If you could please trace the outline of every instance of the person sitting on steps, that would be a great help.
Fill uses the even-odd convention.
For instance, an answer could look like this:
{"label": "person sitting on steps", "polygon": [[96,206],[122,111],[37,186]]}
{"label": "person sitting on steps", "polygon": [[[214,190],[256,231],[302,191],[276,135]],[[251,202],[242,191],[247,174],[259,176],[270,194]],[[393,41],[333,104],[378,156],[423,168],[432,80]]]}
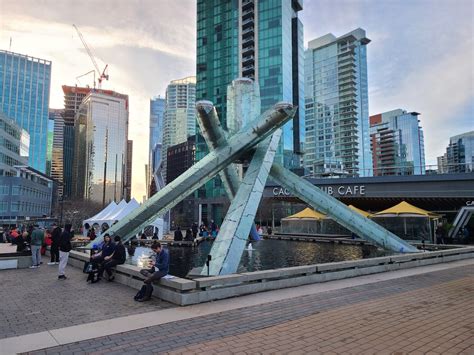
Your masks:
{"label": "person sitting on steps", "polygon": [[121,241],[121,237],[117,235],[114,236],[115,248],[112,254],[104,257],[104,261],[101,265],[99,269],[98,280],[100,280],[103,276],[104,270],[108,276],[108,281],[113,281],[116,276],[112,276],[112,268],[118,265],[124,264],[126,259],[126,253],[125,248]]}
{"label": "person sitting on steps", "polygon": [[159,242],[155,241],[152,245],[151,248],[155,255],[155,260],[150,262],[151,269],[143,269],[139,272],[147,278],[144,281],[145,289],[143,297],[135,300],[142,302],[150,300],[152,295],[153,289],[152,283],[159,280],[163,277],[168,274],[169,270],[169,254],[168,250],[164,249]]}

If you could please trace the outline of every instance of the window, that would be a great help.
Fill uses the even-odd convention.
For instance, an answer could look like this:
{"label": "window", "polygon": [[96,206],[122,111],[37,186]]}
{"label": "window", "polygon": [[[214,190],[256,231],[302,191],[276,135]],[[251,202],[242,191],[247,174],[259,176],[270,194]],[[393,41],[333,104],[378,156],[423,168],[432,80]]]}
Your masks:
{"label": "window", "polygon": [[9,185],[0,185],[0,195],[8,195],[9,193]]}

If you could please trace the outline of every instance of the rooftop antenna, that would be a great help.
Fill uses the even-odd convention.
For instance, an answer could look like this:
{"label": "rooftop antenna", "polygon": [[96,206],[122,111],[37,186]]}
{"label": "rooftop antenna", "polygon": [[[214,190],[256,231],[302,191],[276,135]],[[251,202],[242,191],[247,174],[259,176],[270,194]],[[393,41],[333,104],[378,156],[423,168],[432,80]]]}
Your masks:
{"label": "rooftop antenna", "polygon": [[12,43],[12,37],[10,37],[9,47],[9,51],[11,51]]}

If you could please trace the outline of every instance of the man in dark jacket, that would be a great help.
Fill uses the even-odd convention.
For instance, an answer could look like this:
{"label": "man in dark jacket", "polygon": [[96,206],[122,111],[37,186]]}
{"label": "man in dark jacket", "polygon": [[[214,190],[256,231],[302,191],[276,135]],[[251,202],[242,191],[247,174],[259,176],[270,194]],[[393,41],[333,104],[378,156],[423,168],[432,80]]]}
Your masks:
{"label": "man in dark jacket", "polygon": [[183,239],[183,235],[181,231],[181,228],[178,226],[174,233],[174,241],[182,241]]}
{"label": "man in dark jacket", "polygon": [[104,257],[104,261],[99,269],[99,278],[100,280],[103,276],[104,269],[108,276],[108,281],[113,281],[114,277],[112,274],[112,270],[115,266],[120,265],[125,263],[126,257],[126,253],[125,248],[121,241],[121,236],[115,236],[114,238],[115,244],[115,248],[112,254]]}
{"label": "man in dark jacket", "polygon": [[152,283],[159,280],[164,276],[168,274],[169,270],[169,254],[168,250],[164,249],[159,242],[154,242],[151,247],[152,250],[155,254],[155,261],[151,261],[151,268],[142,270],[139,272],[147,278],[144,281],[146,288],[143,298],[137,299],[137,301],[142,302],[150,300],[153,290]]}
{"label": "man in dark jacket", "polygon": [[72,230],[72,224],[66,224],[63,231],[60,236],[59,247],[59,262],[58,279],[66,279],[65,270],[68,261],[69,253],[72,249],[71,240],[73,236]]}
{"label": "man in dark jacket", "polygon": [[61,233],[61,228],[58,227],[56,223],[52,224],[53,229],[51,235],[51,239],[52,243],[50,248],[51,260],[48,264],[48,265],[52,265],[59,264],[59,245]]}

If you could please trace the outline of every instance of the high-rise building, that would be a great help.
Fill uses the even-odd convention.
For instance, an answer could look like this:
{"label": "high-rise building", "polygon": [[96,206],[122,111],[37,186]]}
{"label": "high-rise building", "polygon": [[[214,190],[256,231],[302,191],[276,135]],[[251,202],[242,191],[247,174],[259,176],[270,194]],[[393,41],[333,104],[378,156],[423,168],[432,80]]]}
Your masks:
{"label": "high-rise building", "polygon": [[408,112],[401,109],[397,109],[384,113],[370,116],[370,130],[372,153],[374,176],[391,175],[418,175],[425,174],[425,163],[424,140],[423,131],[418,118],[419,113],[415,112]]}
{"label": "high-rise building", "polygon": [[[52,172],[53,150],[54,141],[55,125],[57,121],[63,121],[62,115],[64,111],[61,109],[49,109],[48,124],[48,133],[47,148],[46,175],[51,176]],[[63,135],[60,137],[63,138]]]}
{"label": "high-rise building", "polygon": [[52,189],[52,181],[47,176],[32,168],[28,167],[28,160],[30,135],[13,120],[0,111],[0,218],[4,224],[15,224],[19,222],[23,222],[31,217],[40,217],[44,215],[49,216],[51,213]]}
{"label": "high-rise building", "polygon": [[63,137],[63,189],[64,197],[68,198],[72,196],[73,186],[73,163],[75,155],[74,150],[75,144],[74,140],[75,136],[74,128],[75,124],[75,117],[81,103],[86,96],[93,89],[74,86],[69,86],[63,85],[62,87],[64,95],[64,111],[63,116],[64,120]]}
{"label": "high-rise building", "polygon": [[[254,80],[260,88],[261,112],[265,111],[279,101],[293,102],[298,107],[304,108],[304,77],[303,73],[304,57],[303,26],[298,17],[298,12],[302,10],[302,0],[265,1],[261,0],[229,0],[215,1],[197,0],[197,83],[196,96],[197,100],[211,100],[215,106],[224,129],[230,129],[227,115],[228,93],[227,89],[234,79],[242,77]],[[304,110],[298,109],[292,121],[283,126],[283,133],[275,160],[291,168],[298,168],[300,158],[286,158],[301,153],[304,140]],[[222,196],[224,192],[220,181],[217,177],[198,192],[200,196],[210,198]],[[196,141],[196,159],[200,161],[208,152],[207,146],[198,129]]]}
{"label": "high-rise building", "polygon": [[[187,170],[194,164],[195,158],[195,136],[189,136],[186,141],[167,148],[167,183],[171,182]],[[189,226],[196,221],[195,217],[196,211],[193,195],[192,194],[172,208],[169,215],[165,214],[164,218],[174,222],[174,226]]]}
{"label": "high-rise building", "polygon": [[112,92],[99,92],[91,91],[83,100],[76,115],[75,122],[75,151],[73,177],[73,192],[75,197],[95,201],[105,205],[112,201],[119,201],[126,197],[125,189],[127,176],[126,169],[127,159],[128,123],[128,96]]}
{"label": "high-rise building", "polygon": [[[195,112],[196,90],[196,78],[192,76],[181,79],[171,81],[166,90],[166,100],[163,127],[163,145],[162,150],[164,157],[168,148],[177,144],[186,142],[188,137],[195,135],[196,126],[195,125]],[[166,170],[167,162],[165,158],[162,165],[163,167],[163,176],[166,183]]]}
{"label": "high-rise building", "polygon": [[304,164],[308,173],[317,174],[332,174],[333,172],[351,176],[372,176],[372,157],[370,147],[369,132],[367,62],[366,45],[370,42],[363,29],[358,29],[337,38],[331,33],[309,42],[305,55],[305,103],[306,137]]}
{"label": "high-rise building", "polygon": [[163,144],[163,128],[166,100],[158,96],[150,99],[150,122],[149,145],[149,161],[147,173],[147,185],[148,197],[151,196],[151,192],[156,192],[164,186],[164,181],[162,172],[163,154],[162,150]]}
{"label": "high-rise building", "polygon": [[127,140],[127,144],[126,163],[125,167],[124,186],[124,197],[127,202],[131,200],[132,180],[132,176],[133,154],[133,141],[131,140]]}
{"label": "high-rise building", "polygon": [[27,131],[30,136],[29,165],[40,172],[45,173],[46,169],[46,163],[48,132],[48,114],[50,93],[51,75],[51,61],[32,57],[3,50],[0,50],[0,110],[8,117],[14,120],[19,126]]}
{"label": "high-rise building", "polygon": [[0,113],[0,176],[16,176],[16,171],[13,166],[22,165],[28,165],[28,159],[30,139],[29,134],[23,129],[13,120],[1,112]]}
{"label": "high-rise building", "polygon": [[53,134],[52,150],[51,157],[51,171],[50,175],[53,180],[57,182],[57,197],[63,197],[63,190],[64,156],[63,158],[64,150],[64,109],[50,109],[50,120],[52,119],[54,123]]}
{"label": "high-rise building", "polygon": [[440,174],[448,173],[449,172],[448,167],[447,157],[447,153],[444,153],[442,156],[438,157],[437,158],[437,173]]}
{"label": "high-rise building", "polygon": [[[445,166],[443,166],[445,172],[453,173],[468,172],[474,172],[474,131],[470,131],[450,138],[450,142],[447,148],[444,156]],[[439,157],[438,162],[443,162],[443,157]]]}

